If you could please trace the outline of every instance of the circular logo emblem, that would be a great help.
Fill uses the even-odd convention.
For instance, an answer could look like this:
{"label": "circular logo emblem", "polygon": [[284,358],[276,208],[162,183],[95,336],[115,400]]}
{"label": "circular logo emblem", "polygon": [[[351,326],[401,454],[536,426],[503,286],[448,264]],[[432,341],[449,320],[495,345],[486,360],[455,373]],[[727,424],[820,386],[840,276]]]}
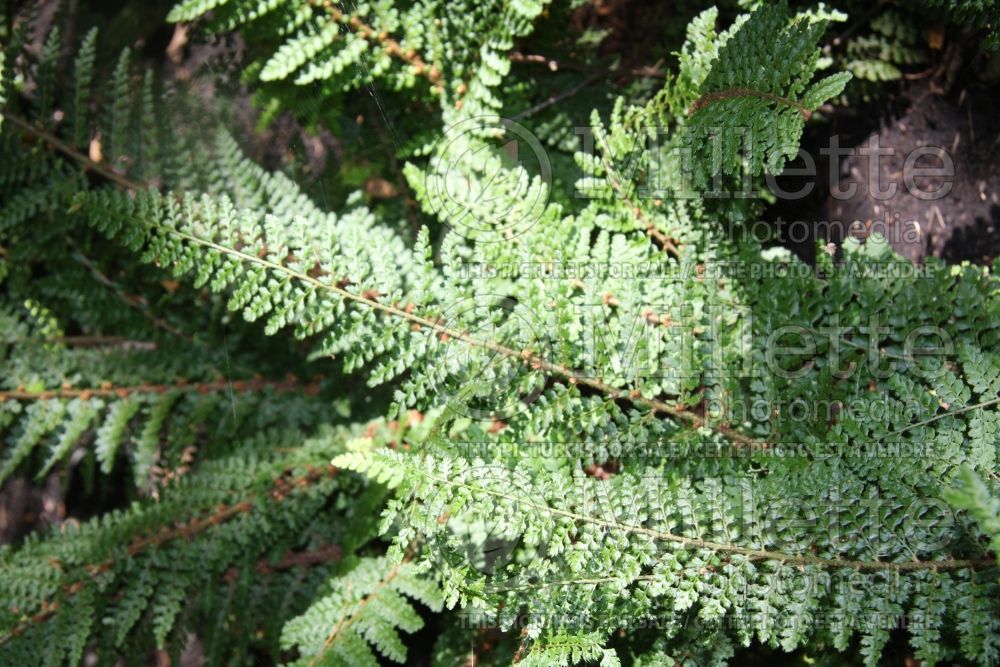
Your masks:
{"label": "circular logo emblem", "polygon": [[482,116],[463,120],[447,128],[434,146],[431,162],[425,177],[425,189],[435,214],[454,231],[468,238],[480,241],[507,241],[525,232],[535,224],[546,208],[553,173],[548,157],[537,137],[521,124],[498,116]]}

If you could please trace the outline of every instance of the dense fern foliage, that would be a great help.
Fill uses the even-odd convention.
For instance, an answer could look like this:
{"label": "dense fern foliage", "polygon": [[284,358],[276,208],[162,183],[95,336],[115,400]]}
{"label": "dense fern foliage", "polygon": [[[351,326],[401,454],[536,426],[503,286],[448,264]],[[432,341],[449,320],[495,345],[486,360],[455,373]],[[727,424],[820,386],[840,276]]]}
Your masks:
{"label": "dense fern foliage", "polygon": [[[97,506],[0,548],[0,664],[174,664],[195,648],[209,664],[721,665],[752,652],[786,651],[827,664],[879,664],[892,646],[924,664],[1000,664],[1000,477],[1000,264],[912,267],[876,236],[846,242],[808,266],[760,232],[765,182],[796,156],[804,130],[859,77],[882,81],[926,57],[908,14],[863,15],[847,50],[829,41],[851,17],[837,8],[753,2],[694,11],[666,74],[584,96],[577,93],[612,68],[584,37],[551,41],[589,74],[559,97],[538,100],[539,64],[518,50],[534,29],[544,36],[585,3],[242,0],[183,0],[165,18],[195,40],[239,39],[249,53],[239,82],[168,75],[131,47],[114,53],[100,30],[66,8],[5,15],[0,103],[0,479],[54,479],[67,495],[101,499]],[[386,201],[341,168],[329,198],[322,178],[305,179],[296,161],[272,171],[252,160],[253,144],[226,94],[251,89],[264,125],[279,117],[357,135],[345,153],[357,160],[375,145],[389,151],[358,168],[395,192]],[[961,2],[945,11],[960,26],[995,27],[995,6]]]}

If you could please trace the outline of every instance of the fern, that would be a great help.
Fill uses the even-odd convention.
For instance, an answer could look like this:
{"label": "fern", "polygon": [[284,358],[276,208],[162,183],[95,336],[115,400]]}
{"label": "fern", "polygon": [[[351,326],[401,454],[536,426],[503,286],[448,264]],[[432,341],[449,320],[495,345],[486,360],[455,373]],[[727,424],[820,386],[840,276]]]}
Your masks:
{"label": "fern", "polygon": [[[759,9],[733,33],[718,36],[719,46],[711,68],[697,87],[698,97],[690,107],[692,139],[695,147],[705,146],[692,157],[695,164],[711,165],[711,173],[741,174],[746,163],[751,174],[780,172],[786,159],[794,157],[805,122],[811,113],[828,99],[839,94],[851,76],[847,73],[835,74],[813,84],[809,84],[818,63],[819,51],[815,46],[824,29],[824,22],[800,19],[790,25],[784,5],[780,4]],[[714,142],[708,139],[717,132]]]}
{"label": "fern", "polygon": [[[143,643],[151,636],[161,648],[178,623],[187,624],[227,611],[234,599],[207,597],[205,610],[181,615],[184,601],[203,585],[233,569],[253,572],[258,560],[279,564],[285,548],[301,546],[300,530],[309,526],[318,538],[335,542],[347,529],[325,524],[315,515],[335,487],[352,482],[339,482],[320,461],[343,435],[331,433],[295,447],[284,457],[254,455],[289,439],[276,433],[247,442],[239,454],[205,465],[196,473],[171,486],[158,503],[143,503],[82,527],[63,537],[29,541],[15,553],[5,550],[4,598],[11,603],[3,608],[5,632],[0,649],[5,662],[16,663],[27,658],[28,646],[38,646],[34,654],[49,662],[78,662],[91,636],[118,648]],[[400,583],[401,590],[425,591],[430,596],[433,590],[411,578],[408,587]],[[322,562],[335,563],[340,551],[327,551]],[[273,581],[258,580],[259,586],[282,585],[280,577]],[[146,635],[142,640],[133,632],[138,625]],[[266,608],[255,611],[263,621],[268,613]],[[255,535],[251,544],[246,541],[247,534]],[[45,641],[49,637],[60,637],[60,641]],[[114,591],[124,594],[114,601]]]}
{"label": "fern", "polygon": [[956,488],[948,490],[946,497],[954,506],[967,511],[979,522],[982,532],[990,538],[992,552],[997,553],[1000,545],[1000,501],[990,492],[989,487],[973,472],[967,468],[962,471],[959,480],[959,484]]}
{"label": "fern", "polygon": [[557,635],[547,639],[543,644],[534,645],[522,654],[519,664],[529,666],[577,664],[586,661],[597,661],[601,667],[616,667],[621,664],[612,650],[602,648],[600,641],[593,637],[574,635]]}
{"label": "fern", "polygon": [[[0,476],[51,476],[125,488],[126,507],[0,548],[0,661],[12,664],[80,664],[92,650],[109,661],[177,660],[194,630],[211,665],[271,658],[297,664],[405,664],[428,617],[445,622],[435,655],[442,664],[487,653],[492,664],[723,664],[750,645],[833,654],[877,665],[901,618],[914,656],[925,663],[996,662],[1000,647],[995,476],[1000,415],[1000,298],[995,269],[928,261],[918,274],[877,237],[845,243],[840,261],[824,253],[812,268],[750,234],[761,199],[690,196],[780,172],[816,108],[841,94],[850,74],[817,75],[828,9],[790,14],[784,3],[762,6],[720,30],[715,9],[696,16],[663,89],[640,99],[618,98],[592,115],[593,148],[575,155],[577,197],[552,193],[569,179],[511,160],[498,141],[509,128],[494,116],[516,97],[509,52],[545,10],[546,3],[329,3],[191,0],[176,5],[169,19],[242,34],[256,46],[248,75],[280,110],[311,94],[319,106],[382,83],[402,112],[438,109],[391,157],[406,159],[398,183],[412,192],[413,230],[401,233],[397,210],[348,194],[331,213],[287,173],[268,171],[247,158],[224,114],[206,112],[198,91],[159,81],[131,51],[104,55],[95,31],[48,32],[35,56],[4,50],[0,246],[4,250]],[[61,63],[62,34],[80,35],[71,64]],[[781,345],[787,329],[807,342]],[[826,408],[803,418],[799,405]]]}
{"label": "fern", "polygon": [[298,647],[303,664],[314,664],[317,659],[348,664],[379,664],[371,647],[389,659],[402,663],[406,661],[406,648],[394,628],[413,633],[423,627],[423,620],[406,598],[414,598],[437,612],[441,607],[438,592],[424,580],[412,563],[393,564],[383,559],[365,559],[335,582],[336,589],[322,596],[303,614],[287,623],[282,633],[282,645],[287,648]]}
{"label": "fern", "polygon": [[[462,6],[434,2],[411,5],[384,2],[373,5],[308,2],[263,2],[259,0],[180,2],[167,17],[171,22],[191,21],[212,12],[210,27],[227,31],[241,26],[260,27],[271,41],[275,35],[281,36],[272,53],[258,67],[261,82],[288,80],[300,86],[321,84],[323,91],[352,90],[377,83],[393,89],[417,89],[441,99],[444,109],[465,105],[473,114],[494,111],[499,104],[493,91],[510,69],[504,53],[512,47],[514,38],[526,33],[547,2],[497,0],[487,3],[467,3]],[[478,44],[451,39],[459,35],[477,35]]]}
{"label": "fern", "polygon": [[[64,337],[56,322],[36,324],[12,314],[6,320],[5,342],[11,349],[4,359],[8,372],[0,392],[0,414],[5,415],[4,437],[14,444],[3,455],[0,480],[29,467],[23,463],[35,452],[44,453],[33,467],[40,477],[81,449],[97,460],[103,473],[109,474],[124,449],[135,462],[135,485],[144,489],[154,482],[153,467],[178,469],[180,451],[168,452],[161,447],[161,436],[166,432],[177,436],[201,428],[239,438],[270,426],[303,424],[317,416],[307,399],[321,391],[321,383],[285,378],[269,381],[259,377],[197,378],[197,365],[208,371],[218,361],[203,353],[198,355],[173,345],[109,338],[77,339]],[[143,382],[129,384],[130,376],[141,368]],[[281,412],[268,408],[267,401],[282,402]],[[177,363],[178,353],[188,356],[184,365]],[[34,312],[32,319],[44,319],[44,312]],[[187,446],[201,444],[192,439]]]}

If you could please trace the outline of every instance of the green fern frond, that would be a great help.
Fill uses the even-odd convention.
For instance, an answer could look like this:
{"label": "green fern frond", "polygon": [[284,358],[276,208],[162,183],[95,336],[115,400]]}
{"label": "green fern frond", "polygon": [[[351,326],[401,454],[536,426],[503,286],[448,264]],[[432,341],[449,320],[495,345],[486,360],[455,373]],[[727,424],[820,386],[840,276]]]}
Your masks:
{"label": "green fern frond", "polygon": [[[685,197],[675,191],[778,171],[797,146],[807,115],[844,88],[845,73],[815,80],[824,21],[842,17],[824,8],[790,17],[784,4],[763,6],[720,31],[714,10],[698,15],[663,90],[631,106],[625,97],[592,114],[594,150],[578,153],[580,201],[554,195],[551,170],[512,160],[498,113],[512,77],[510,51],[547,8],[543,2],[325,4],[263,0],[195,0],[179,3],[171,17],[221,31],[239,27],[257,57],[249,71],[282,110],[306,89],[318,99],[383,82],[402,114],[441,101],[428,126],[445,128],[449,140],[431,145],[426,127],[394,152],[416,204],[384,205],[345,192],[333,214],[291,176],[257,166],[197,95],[160,82],[127,50],[100,73],[95,33],[87,33],[71,66],[62,63],[58,36],[39,40],[38,57],[4,56],[4,121],[0,134],[0,245],[11,266],[2,284],[1,475],[63,475],[82,460],[110,486],[131,474],[138,488],[128,507],[0,551],[0,663],[79,663],[92,646],[110,661],[142,662],[152,647],[176,660],[192,627],[211,665],[270,657],[308,665],[405,662],[424,617],[455,607],[500,639],[491,660],[533,664],[723,662],[751,643],[786,651],[853,650],[870,666],[881,660],[897,619],[920,618],[906,630],[914,657],[928,663],[996,661],[1000,643],[993,475],[1000,429],[1000,293],[995,270],[929,261],[917,273],[876,235],[808,266],[762,243],[745,224],[763,211],[761,199]],[[310,384],[278,377],[318,369],[331,378]],[[717,137],[744,127],[753,135],[747,145]],[[787,328],[805,342],[781,346]],[[50,74],[70,76],[65,95]],[[829,408],[803,418],[799,405]]]}
{"label": "green fern frond", "polygon": [[407,651],[397,631],[412,633],[422,628],[424,622],[408,598],[414,598],[434,611],[440,611],[441,602],[435,591],[420,581],[423,575],[414,564],[406,562],[395,564],[385,558],[365,558],[344,575],[331,582],[332,590],[321,597],[302,615],[289,621],[285,626],[282,635],[282,646],[287,649],[297,649],[301,656],[295,664],[327,664],[378,665],[375,651],[395,662],[405,663]]}
{"label": "green fern frond", "polygon": [[539,667],[563,665],[591,664],[595,662],[602,667],[619,667],[621,663],[612,649],[603,648],[601,638],[587,635],[553,635],[537,640],[522,654],[518,664],[527,667]]}
{"label": "green fern frond", "polygon": [[746,170],[755,175],[765,172],[779,173],[787,159],[794,157],[806,120],[826,100],[839,94],[850,78],[848,72],[832,75],[810,86],[819,58],[817,43],[824,30],[825,21],[791,20],[783,3],[761,7],[728,35],[719,36],[718,54],[698,88],[698,97],[690,107],[688,121],[696,164],[710,165],[710,176],[716,173],[736,176]]}
{"label": "green fern frond", "polygon": [[945,497],[954,507],[967,511],[977,521],[984,535],[990,540],[991,548],[1000,559],[1000,499],[975,472],[965,467],[957,478],[955,487],[946,491]]}
{"label": "green fern frond", "polygon": [[[275,576],[257,581],[263,595],[267,587],[285,582],[282,572],[295,566],[295,557],[285,566],[280,555],[292,547],[302,548],[300,530],[306,525],[329,541],[346,537],[349,527],[325,524],[317,515],[334,489],[357,489],[353,483],[340,477],[321,461],[340,446],[347,434],[342,429],[303,443],[276,433],[261,435],[235,455],[206,464],[168,487],[158,502],[146,502],[83,525],[65,535],[34,538],[14,552],[7,548],[0,552],[4,567],[0,587],[9,603],[0,612],[0,657],[7,662],[32,653],[38,660],[78,662],[87,643],[93,638],[122,649],[142,639],[138,636],[150,632],[159,648],[189,624],[197,624],[201,613],[229,610],[236,600],[212,596],[224,577],[241,570],[258,573],[273,571]],[[338,562],[342,550],[324,547],[314,559],[307,555],[299,560],[305,564],[314,561],[330,576],[330,566]],[[392,632],[384,623],[397,621],[372,612],[358,626],[369,632]],[[433,598],[420,593],[429,589],[403,583],[411,574],[408,568],[394,588],[431,605]],[[181,613],[191,600],[202,599],[202,611],[196,614]],[[289,445],[284,456],[253,453],[266,451],[279,443]],[[273,611],[265,606],[256,611],[262,621]],[[363,523],[370,518],[360,513],[355,517]],[[62,641],[44,641],[48,637],[64,637]],[[297,606],[304,611],[302,591]]]}

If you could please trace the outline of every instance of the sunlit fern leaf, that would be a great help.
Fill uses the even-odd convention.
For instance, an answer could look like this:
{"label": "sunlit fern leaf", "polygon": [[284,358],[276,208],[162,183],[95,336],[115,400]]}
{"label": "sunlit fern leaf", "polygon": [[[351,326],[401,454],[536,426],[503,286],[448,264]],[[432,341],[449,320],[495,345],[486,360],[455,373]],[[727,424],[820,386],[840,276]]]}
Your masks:
{"label": "sunlit fern leaf", "polygon": [[282,646],[287,649],[297,649],[301,657],[295,665],[322,664],[379,664],[375,652],[395,662],[406,662],[407,652],[398,632],[412,633],[423,627],[423,620],[407,597],[419,591],[417,599],[435,611],[441,608],[440,595],[420,579],[424,576],[413,563],[395,563],[385,558],[364,558],[348,572],[330,581],[331,591],[322,596],[303,614],[287,623],[282,633]]}
{"label": "sunlit fern leaf", "polygon": [[806,121],[813,110],[841,91],[849,78],[847,73],[834,74],[808,89],[817,66],[819,51],[817,43],[824,30],[825,22],[789,17],[785,3],[762,6],[731,33],[726,34],[710,69],[698,87],[698,97],[691,106],[689,124],[691,146],[702,183],[716,173],[728,175],[772,173],[779,173],[786,160],[794,156]]}

